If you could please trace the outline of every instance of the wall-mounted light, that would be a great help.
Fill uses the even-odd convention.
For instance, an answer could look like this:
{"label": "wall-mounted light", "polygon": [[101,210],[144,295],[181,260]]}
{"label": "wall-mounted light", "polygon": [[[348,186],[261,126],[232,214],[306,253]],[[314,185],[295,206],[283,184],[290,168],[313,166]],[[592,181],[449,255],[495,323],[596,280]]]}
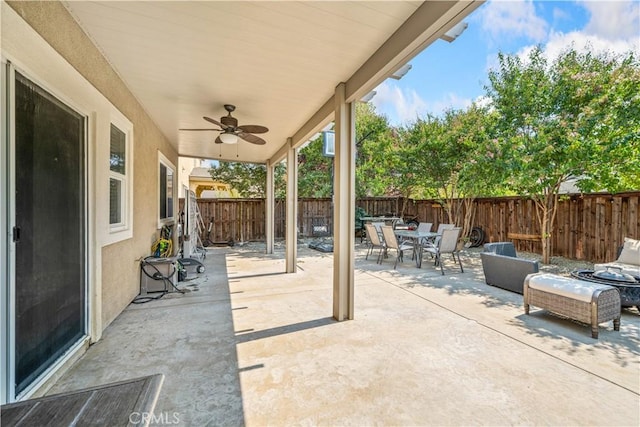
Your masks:
{"label": "wall-mounted light", "polygon": [[452,42],[458,37],[467,29],[468,25],[468,23],[464,22],[460,22],[454,26],[442,36],[440,38],[448,42]]}
{"label": "wall-mounted light", "polygon": [[397,70],[391,75],[389,77],[396,80],[400,80],[401,78],[405,76],[412,67],[412,65],[410,64],[405,64]]}
{"label": "wall-mounted light", "polygon": [[238,136],[233,133],[228,132],[224,132],[219,135],[221,141],[226,144],[236,144],[238,141]]}
{"label": "wall-mounted light", "polygon": [[371,99],[375,96],[377,92],[376,91],[372,91],[368,93],[365,96],[360,99],[360,103],[361,102],[365,103],[371,101]]}

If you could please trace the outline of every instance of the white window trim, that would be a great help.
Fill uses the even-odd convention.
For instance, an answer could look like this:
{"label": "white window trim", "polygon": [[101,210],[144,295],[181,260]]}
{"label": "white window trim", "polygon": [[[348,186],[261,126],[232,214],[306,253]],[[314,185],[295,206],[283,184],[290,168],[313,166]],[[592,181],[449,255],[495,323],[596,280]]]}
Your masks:
{"label": "white window trim", "polygon": [[[110,195],[109,187],[111,178],[118,180],[122,183],[121,190],[121,222],[117,224],[110,224],[108,214],[106,223],[108,228],[108,232],[106,238],[106,244],[110,244],[129,239],[133,237],[133,165],[134,161],[133,156],[133,124],[123,115],[118,111],[114,109],[110,115],[110,120],[108,124],[108,132],[106,133],[109,137],[108,145],[110,146],[111,125],[112,124],[125,134],[125,175],[110,170],[109,157],[106,160],[108,173],[106,185],[107,185],[107,195]],[[106,154],[110,157],[110,150]],[[110,201],[107,204],[110,210]]]}
{"label": "white window trim", "polygon": [[159,203],[160,193],[160,165],[162,164],[167,168],[172,170],[173,174],[172,196],[173,200],[173,211],[169,217],[162,219],[160,217],[160,205],[157,206],[157,211],[158,229],[165,225],[169,225],[175,223],[175,218],[178,200],[177,197],[177,170],[175,166],[162,152],[158,151],[158,157],[157,178],[156,180],[157,184],[157,191],[156,202]]}

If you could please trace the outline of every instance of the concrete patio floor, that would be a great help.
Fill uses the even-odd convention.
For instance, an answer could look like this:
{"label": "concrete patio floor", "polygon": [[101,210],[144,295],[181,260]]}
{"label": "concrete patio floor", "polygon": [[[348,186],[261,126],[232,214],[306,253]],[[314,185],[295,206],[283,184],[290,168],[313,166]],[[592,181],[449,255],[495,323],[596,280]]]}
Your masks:
{"label": "concrete patio floor", "polygon": [[522,296],[486,285],[477,253],[463,254],[464,274],[448,260],[445,277],[426,260],[419,270],[409,258],[394,271],[391,258],[380,265],[365,257],[364,245],[358,244],[356,259],[355,321],[336,322],[332,318],[332,256],[299,246],[299,272],[284,275],[283,252],[270,255],[244,248],[209,248],[205,275],[179,285],[192,291],[185,294],[171,294],[158,301],[128,307],[105,331],[103,336],[47,393],[53,394],[161,372],[166,376],[155,411],[156,424],[171,423],[188,426],[393,425],[586,425],[640,426],[640,315],[636,309],[623,310],[620,332],[613,331],[612,323],[601,324],[598,341],[591,338],[588,326],[555,317],[535,308],[529,316],[523,314]]}

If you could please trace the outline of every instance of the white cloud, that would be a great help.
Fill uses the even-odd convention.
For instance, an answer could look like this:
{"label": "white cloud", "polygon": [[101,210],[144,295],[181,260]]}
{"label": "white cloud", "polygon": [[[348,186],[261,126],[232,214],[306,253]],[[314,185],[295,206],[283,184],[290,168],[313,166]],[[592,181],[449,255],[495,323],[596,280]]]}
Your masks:
{"label": "white cloud", "polygon": [[[595,35],[590,35],[580,31],[575,31],[568,33],[555,32],[551,34],[547,43],[543,46],[544,56],[550,64],[551,62],[567,49],[572,48],[579,52],[590,52],[598,54],[607,53],[615,55],[627,54],[630,50],[640,54],[640,39],[623,39],[611,40]],[[522,48],[517,54],[522,60],[526,60],[535,46],[531,45]]]}
{"label": "white cloud", "polygon": [[392,125],[406,124],[414,121],[418,118],[423,118],[428,114],[438,116],[448,109],[464,109],[471,105],[472,101],[471,99],[461,97],[455,93],[451,92],[444,95],[442,98],[431,101],[426,101],[414,90],[399,87],[396,82],[384,81],[376,90],[377,94],[371,101],[379,113],[386,115]]}
{"label": "white cloud", "polygon": [[[610,53],[616,55],[633,51],[640,55],[640,3],[632,1],[600,1],[596,2],[584,1],[577,4],[588,10],[591,14],[590,20],[582,30],[565,33],[557,31],[550,31],[546,40],[542,46],[546,59],[551,62],[567,49],[572,48],[579,52]],[[532,44],[520,49],[517,54],[522,60],[526,60],[536,45]],[[487,70],[496,69],[498,65],[497,54],[487,56]]]}
{"label": "white cloud", "polygon": [[570,15],[566,12],[556,7],[556,8],[553,9],[553,17],[554,21],[566,20],[570,19]]}
{"label": "white cloud", "polygon": [[494,40],[498,41],[503,37],[517,37],[524,36],[535,42],[541,42],[547,37],[548,26],[547,22],[536,14],[535,7],[531,0],[503,1],[493,0],[482,9],[479,12],[482,29],[489,34]]}
{"label": "white cloud", "polygon": [[498,53],[492,53],[486,56],[486,63],[485,70],[488,74],[489,71],[498,69],[499,67]]}
{"label": "white cloud", "polygon": [[396,124],[405,123],[413,121],[418,117],[423,116],[426,109],[426,103],[418,94],[414,89],[402,89],[394,82],[385,81],[375,89],[376,95],[372,100],[373,105],[375,106],[377,111],[387,116],[392,124]]}
{"label": "white cloud", "polygon": [[598,35],[591,35],[584,32],[577,31],[568,33],[552,33],[545,47],[545,53],[549,59],[557,57],[563,51],[571,46],[580,52],[585,52],[589,51],[598,53],[609,52],[615,54],[622,54],[633,50],[640,53],[640,38],[630,39],[625,39],[621,38],[615,39],[610,39],[604,38]]}
{"label": "white cloud", "polygon": [[445,94],[443,98],[427,103],[427,111],[434,115],[438,115],[442,114],[445,110],[450,109],[464,109],[468,107],[473,103],[471,99],[461,97],[455,93],[451,92],[446,94]]}
{"label": "white cloud", "polygon": [[640,37],[640,3],[633,1],[596,1],[580,3],[591,13],[590,20],[585,27],[584,31],[589,34],[611,40],[615,40],[635,38],[637,41]]}
{"label": "white cloud", "polygon": [[489,97],[485,95],[481,95],[474,100],[474,102],[478,107],[491,108],[492,108],[492,98]]}

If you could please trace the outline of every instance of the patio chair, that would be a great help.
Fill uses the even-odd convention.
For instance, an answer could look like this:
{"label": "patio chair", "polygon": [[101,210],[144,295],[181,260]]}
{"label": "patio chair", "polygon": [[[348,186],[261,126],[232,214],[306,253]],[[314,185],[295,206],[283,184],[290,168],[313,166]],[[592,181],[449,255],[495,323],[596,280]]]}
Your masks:
{"label": "patio chair", "polygon": [[381,236],[382,234],[381,227],[386,225],[387,224],[383,221],[375,221],[370,223],[376,228],[376,229],[379,235]]}
{"label": "patio chair", "polygon": [[[385,242],[384,241],[382,234],[381,227],[385,225],[385,223],[381,221],[375,221],[370,223],[370,225],[372,225],[377,233],[381,242]],[[367,230],[367,235],[369,234]]]}
{"label": "patio chair", "polygon": [[457,261],[460,266],[461,272],[464,272],[458,249],[458,240],[462,229],[457,227],[455,228],[443,229],[441,237],[435,247],[429,247],[424,249],[435,256],[435,265],[440,265],[442,276],[444,273],[442,258],[442,254],[451,253],[455,263],[457,255]]}
{"label": "patio chair", "polygon": [[430,232],[432,227],[432,223],[428,222],[423,222],[419,223],[417,230],[421,232]]}
{"label": "patio chair", "polygon": [[423,244],[423,249],[433,248],[432,249],[436,248],[438,244],[443,231],[447,229],[451,229],[455,228],[455,224],[450,224],[443,223],[439,224],[436,232],[437,236],[433,238],[429,239],[424,239]]}
{"label": "patio chair", "polygon": [[[417,229],[418,232],[430,232],[432,227],[432,223],[428,222],[420,222]],[[423,238],[422,240],[421,238],[420,244],[424,245],[426,244],[428,240],[427,238]]]}
{"label": "patio chair", "polygon": [[381,227],[385,243],[386,249],[395,249],[397,254],[396,255],[396,259],[394,265],[394,270],[397,266],[398,260],[403,261],[403,252],[406,250],[413,250],[414,246],[411,244],[403,242],[398,242],[394,230],[392,226],[384,226]]}
{"label": "patio chair", "polygon": [[367,233],[368,238],[367,243],[368,245],[366,259],[368,259],[368,256],[373,253],[376,248],[380,249],[376,263],[381,263],[382,254],[385,249],[385,244],[381,239],[374,225],[370,223],[364,225]]}

